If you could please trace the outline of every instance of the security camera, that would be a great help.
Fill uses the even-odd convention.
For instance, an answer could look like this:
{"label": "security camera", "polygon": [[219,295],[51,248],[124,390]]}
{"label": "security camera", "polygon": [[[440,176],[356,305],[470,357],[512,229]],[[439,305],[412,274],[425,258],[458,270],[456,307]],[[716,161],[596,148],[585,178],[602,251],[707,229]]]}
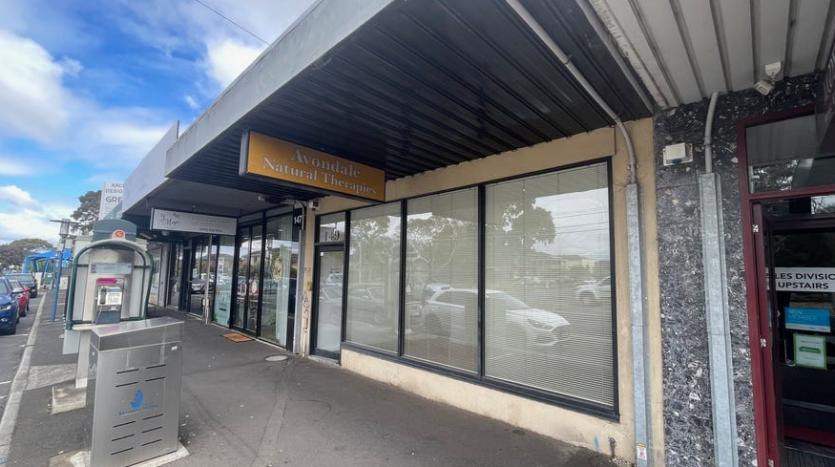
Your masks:
{"label": "security camera", "polygon": [[318,211],[320,207],[319,202],[320,201],[314,200],[313,200],[309,202],[309,207],[311,211]]}
{"label": "security camera", "polygon": [[766,79],[758,81],[753,87],[760,93],[765,96],[769,95],[773,91],[775,84],[780,78],[780,74],[782,70],[782,61],[778,61],[765,64],[764,68]]}
{"label": "security camera", "polygon": [[764,96],[768,95],[772,92],[775,87],[773,83],[767,80],[761,80],[754,84],[755,89]]}

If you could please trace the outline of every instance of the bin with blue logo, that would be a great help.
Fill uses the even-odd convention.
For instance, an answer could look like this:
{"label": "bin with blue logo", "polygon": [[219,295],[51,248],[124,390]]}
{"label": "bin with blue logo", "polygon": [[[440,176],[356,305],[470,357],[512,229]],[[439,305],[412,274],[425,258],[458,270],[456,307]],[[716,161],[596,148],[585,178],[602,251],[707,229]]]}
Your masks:
{"label": "bin with blue logo", "polygon": [[95,327],[92,331],[90,346],[90,372],[87,389],[88,428],[87,432],[91,467],[120,467],[134,464],[177,451],[182,364],[182,321],[167,316],[140,321],[129,321]]}

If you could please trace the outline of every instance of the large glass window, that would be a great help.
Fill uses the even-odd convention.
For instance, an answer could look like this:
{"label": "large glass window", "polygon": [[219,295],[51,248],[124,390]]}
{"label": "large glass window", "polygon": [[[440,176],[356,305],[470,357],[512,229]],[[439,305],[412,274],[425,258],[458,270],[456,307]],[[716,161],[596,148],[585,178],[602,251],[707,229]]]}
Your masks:
{"label": "large glass window", "polygon": [[410,332],[406,334],[404,355],[475,373],[477,369],[478,315],[477,247],[478,243],[477,212],[477,190],[472,189],[412,200],[407,203],[406,311]]}
{"label": "large glass window", "polygon": [[397,352],[399,329],[398,312],[399,308],[401,224],[400,203],[392,203],[363,209],[353,212],[350,223],[349,252],[349,265],[346,318],[346,341],[390,352]]}
{"label": "large glass window", "polygon": [[614,405],[613,349],[609,194],[607,164],[602,163],[528,178],[493,184],[486,187],[485,236],[485,376],[546,391],[610,406]]}

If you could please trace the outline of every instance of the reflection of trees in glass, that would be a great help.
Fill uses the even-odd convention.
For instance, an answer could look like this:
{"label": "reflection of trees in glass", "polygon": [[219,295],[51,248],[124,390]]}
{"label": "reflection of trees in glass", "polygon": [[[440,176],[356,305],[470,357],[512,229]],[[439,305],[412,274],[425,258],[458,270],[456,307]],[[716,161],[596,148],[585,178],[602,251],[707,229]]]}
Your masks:
{"label": "reflection of trees in glass", "polygon": [[752,167],[752,176],[753,192],[778,191],[791,189],[797,165],[797,160],[792,160],[765,166]]}
{"label": "reflection of trees in glass", "polygon": [[778,267],[831,267],[835,262],[835,233],[816,233],[810,234],[778,235],[774,237],[774,250],[775,262]]}
{"label": "reflection of trees in glass", "polygon": [[[397,219],[390,216],[380,216],[374,218],[354,220],[351,221],[350,253],[352,257],[358,258],[362,262],[361,267],[355,269],[355,273],[364,273],[367,277],[355,278],[361,281],[382,280],[382,268],[373,268],[371,264],[387,265],[391,259],[399,257],[399,229],[391,229]],[[374,271],[381,271],[376,275],[370,278],[368,273]]]}
{"label": "reflection of trees in glass", "polygon": [[428,218],[410,218],[408,224],[408,231],[410,252],[429,261],[429,270],[432,277],[449,275],[450,266],[457,261],[462,253],[471,263],[477,235],[476,223],[434,215]]}
{"label": "reflection of trees in glass", "polygon": [[547,245],[553,243],[557,237],[556,228],[551,213],[547,210],[541,207],[534,206],[536,199],[525,197],[524,198],[506,202],[499,205],[497,209],[501,214],[501,222],[495,222],[487,227],[496,238],[502,241],[504,246],[518,246],[525,250],[532,250],[534,246],[539,243]]}

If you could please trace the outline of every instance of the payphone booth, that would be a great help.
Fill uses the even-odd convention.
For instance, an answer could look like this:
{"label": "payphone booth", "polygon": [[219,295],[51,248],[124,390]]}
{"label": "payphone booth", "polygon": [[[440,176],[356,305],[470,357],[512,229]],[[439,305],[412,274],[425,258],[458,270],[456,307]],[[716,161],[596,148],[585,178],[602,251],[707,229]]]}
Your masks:
{"label": "payphone booth", "polygon": [[146,250],[145,241],[136,241],[136,226],[130,222],[119,220],[102,220],[94,224],[92,242],[83,247],[75,254],[72,265],[70,286],[68,292],[64,354],[78,353],[78,364],[75,384],[77,388],[86,387],[89,364],[90,331],[98,326],[128,321],[145,320],[154,266],[152,257]]}

